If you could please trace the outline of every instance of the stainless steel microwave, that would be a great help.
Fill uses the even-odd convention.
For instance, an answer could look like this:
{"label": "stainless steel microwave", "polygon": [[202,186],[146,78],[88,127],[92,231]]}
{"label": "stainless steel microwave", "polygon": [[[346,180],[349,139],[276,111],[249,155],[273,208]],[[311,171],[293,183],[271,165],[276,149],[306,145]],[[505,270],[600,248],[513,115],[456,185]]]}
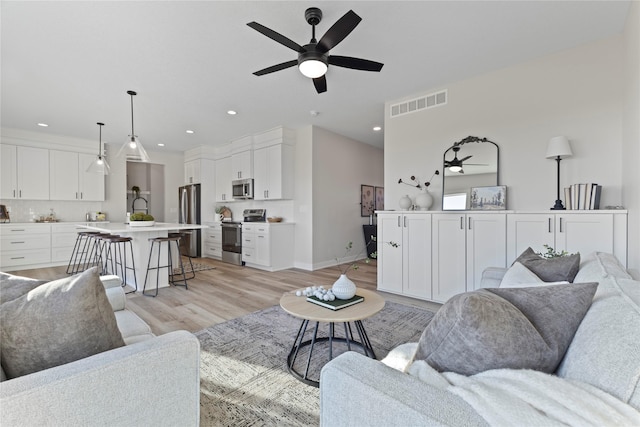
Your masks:
{"label": "stainless steel microwave", "polygon": [[248,179],[232,180],[232,193],[233,199],[253,199],[254,195],[253,194],[254,179]]}

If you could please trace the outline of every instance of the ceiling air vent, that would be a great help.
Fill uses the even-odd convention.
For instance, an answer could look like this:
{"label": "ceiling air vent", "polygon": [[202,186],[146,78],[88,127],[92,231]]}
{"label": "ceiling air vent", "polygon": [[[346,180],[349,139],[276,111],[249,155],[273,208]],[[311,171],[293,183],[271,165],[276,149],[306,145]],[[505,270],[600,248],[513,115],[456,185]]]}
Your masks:
{"label": "ceiling air vent", "polygon": [[447,103],[447,90],[442,90],[444,91],[437,92],[399,103],[391,105],[390,114],[391,118],[422,110],[436,107],[444,105]]}

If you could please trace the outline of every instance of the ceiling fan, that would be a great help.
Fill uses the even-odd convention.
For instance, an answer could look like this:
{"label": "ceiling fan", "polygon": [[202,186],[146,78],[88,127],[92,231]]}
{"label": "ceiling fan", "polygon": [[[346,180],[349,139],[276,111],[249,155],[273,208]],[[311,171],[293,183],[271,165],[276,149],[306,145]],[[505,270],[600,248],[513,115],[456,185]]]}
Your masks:
{"label": "ceiling fan", "polygon": [[312,37],[309,43],[302,46],[282,35],[256,22],[249,22],[248,26],[277,42],[299,53],[298,59],[289,61],[268,67],[253,73],[256,77],[285,69],[297,65],[301,73],[307,77],[311,78],[318,93],[326,92],[327,86],[325,74],[329,65],[359,70],[380,72],[384,64],[364,59],[344,56],[330,55],[329,51],[338,44],[352,32],[362,19],[356,13],[350,10],[344,15],[317,41],[315,34],[315,27],[322,20],[322,11],[318,8],[312,7],[305,10],[305,19],[312,27]]}
{"label": "ceiling fan", "polygon": [[[454,158],[451,160],[444,160],[444,167],[449,169],[452,172],[456,172],[464,174],[463,166],[463,162],[473,157],[472,155],[467,156],[461,159],[457,159],[457,155],[460,149],[460,146],[455,146],[451,148],[454,153]],[[487,164],[465,163],[468,165],[474,165],[483,166]]]}

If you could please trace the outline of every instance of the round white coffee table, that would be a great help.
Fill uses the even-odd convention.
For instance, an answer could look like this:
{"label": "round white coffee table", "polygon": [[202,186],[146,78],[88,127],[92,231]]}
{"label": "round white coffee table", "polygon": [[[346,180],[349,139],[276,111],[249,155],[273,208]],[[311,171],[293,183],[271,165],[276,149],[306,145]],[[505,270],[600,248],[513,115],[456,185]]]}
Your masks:
{"label": "round white coffee table", "polygon": [[[304,383],[318,387],[319,379],[310,379],[309,374],[309,368],[316,343],[329,342],[329,352],[328,361],[333,358],[333,342],[339,342],[346,343],[348,351],[353,348],[360,348],[367,357],[376,358],[373,348],[361,320],[371,317],[383,309],[385,303],[384,299],[375,292],[363,289],[357,289],[356,295],[363,297],[364,301],[335,311],[307,301],[305,296],[296,296],[294,291],[285,293],[280,300],[280,304],[283,310],[295,317],[303,319],[295,339],[291,350],[287,358],[288,371],[295,377]],[[294,366],[300,349],[310,346],[304,373],[300,373]],[[329,334],[325,337],[318,337],[319,322],[329,323]],[[310,321],[316,322],[311,340],[303,341]],[[344,337],[335,336],[335,323],[344,323]],[[355,339],[351,322],[355,327],[359,340]]]}

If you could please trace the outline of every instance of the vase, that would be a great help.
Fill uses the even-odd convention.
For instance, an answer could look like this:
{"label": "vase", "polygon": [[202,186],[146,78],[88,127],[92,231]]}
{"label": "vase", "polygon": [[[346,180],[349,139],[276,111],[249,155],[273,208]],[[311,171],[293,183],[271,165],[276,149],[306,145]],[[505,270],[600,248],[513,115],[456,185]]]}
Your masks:
{"label": "vase", "polygon": [[402,210],[407,210],[412,206],[412,202],[410,197],[408,195],[404,195],[406,196],[401,197],[399,201],[399,204]]}
{"label": "vase", "polygon": [[419,208],[419,210],[429,210],[433,203],[433,198],[431,194],[429,193],[427,189],[425,189],[425,191],[416,196],[416,204]]}
{"label": "vase", "polygon": [[332,287],[332,291],[336,298],[343,300],[346,300],[351,298],[355,295],[356,291],[356,287],[355,283],[350,280],[345,274],[341,274],[339,278],[334,283]]}

